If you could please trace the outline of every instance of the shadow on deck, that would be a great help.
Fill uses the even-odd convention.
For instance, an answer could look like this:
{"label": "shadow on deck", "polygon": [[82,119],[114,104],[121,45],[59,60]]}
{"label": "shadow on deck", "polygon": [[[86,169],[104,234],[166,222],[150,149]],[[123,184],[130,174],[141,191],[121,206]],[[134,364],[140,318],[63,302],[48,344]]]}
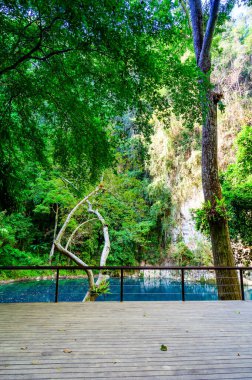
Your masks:
{"label": "shadow on deck", "polygon": [[[0,380],[61,379],[177,379],[189,380],[206,379],[252,379],[252,302],[229,301],[225,302],[147,302],[107,303],[13,304],[0,304]],[[167,346],[167,351],[160,351],[161,344]]]}

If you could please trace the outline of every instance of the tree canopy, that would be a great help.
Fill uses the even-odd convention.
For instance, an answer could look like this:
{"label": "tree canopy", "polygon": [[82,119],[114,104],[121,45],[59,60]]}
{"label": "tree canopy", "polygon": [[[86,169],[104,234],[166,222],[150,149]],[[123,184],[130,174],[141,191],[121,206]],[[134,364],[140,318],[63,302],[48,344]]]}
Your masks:
{"label": "tree canopy", "polygon": [[[170,1],[165,1],[158,8],[155,1],[78,1],[71,4],[67,1],[45,3],[44,1],[15,2],[3,1],[0,11],[0,23],[2,31],[0,43],[0,51],[3,58],[0,69],[1,91],[1,180],[2,208],[16,207],[18,194],[25,185],[26,178],[34,179],[40,165],[44,168],[54,164],[79,186],[86,181],[95,181],[100,172],[111,163],[113,143],[113,134],[111,128],[116,118],[128,110],[134,110],[137,116],[138,126],[149,133],[148,117],[158,104],[164,111],[172,104],[183,113],[192,113],[191,98],[195,97],[195,87],[185,98],[185,91],[181,91],[194,75],[189,63],[182,66],[180,58],[185,46],[181,36],[181,30],[173,16],[176,6]],[[160,96],[159,89],[166,85],[166,91],[173,96]],[[184,77],[184,81],[177,82],[177,76]],[[180,22],[186,23],[181,15]],[[19,169],[26,165],[25,171]]]}

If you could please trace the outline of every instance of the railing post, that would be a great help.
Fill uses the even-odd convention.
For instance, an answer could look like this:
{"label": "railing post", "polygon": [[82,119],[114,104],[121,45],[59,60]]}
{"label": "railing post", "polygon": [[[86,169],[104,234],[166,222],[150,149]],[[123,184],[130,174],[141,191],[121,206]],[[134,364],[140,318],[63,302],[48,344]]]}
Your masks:
{"label": "railing post", "polygon": [[58,303],[58,296],[59,280],[59,269],[57,269],[56,272],[56,280],[55,295],[55,303]]}
{"label": "railing post", "polygon": [[121,267],[120,285],[120,302],[123,302],[123,270]]}
{"label": "railing post", "polygon": [[243,275],[243,271],[242,269],[238,270],[240,271],[240,280],[241,290],[242,300],[245,300],[244,289]]}
{"label": "railing post", "polygon": [[184,275],[184,269],[181,269],[181,278],[182,284],[181,282],[182,288],[182,301],[185,301],[185,290]]}

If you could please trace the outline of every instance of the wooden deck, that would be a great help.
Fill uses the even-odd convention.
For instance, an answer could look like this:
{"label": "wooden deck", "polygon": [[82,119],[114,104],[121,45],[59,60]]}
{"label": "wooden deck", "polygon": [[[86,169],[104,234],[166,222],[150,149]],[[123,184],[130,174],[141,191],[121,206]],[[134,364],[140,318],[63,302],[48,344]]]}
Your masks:
{"label": "wooden deck", "polygon": [[[0,304],[0,380],[61,379],[163,379],[189,380],[206,379],[252,379],[252,302],[156,302],[94,303],[84,304],[80,303],[38,304]],[[167,351],[159,350],[162,344],[167,346]]]}

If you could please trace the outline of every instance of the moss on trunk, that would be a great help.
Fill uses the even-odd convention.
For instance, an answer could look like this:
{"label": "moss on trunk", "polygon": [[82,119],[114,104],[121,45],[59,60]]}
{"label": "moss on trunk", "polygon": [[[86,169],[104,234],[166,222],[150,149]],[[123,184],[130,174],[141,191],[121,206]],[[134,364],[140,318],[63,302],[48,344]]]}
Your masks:
{"label": "moss on trunk", "polygon": [[[218,200],[222,199],[222,195],[218,172],[217,143],[217,106],[219,99],[219,95],[211,91],[207,91],[207,113],[203,124],[202,143],[202,180],[205,202],[210,201],[213,208],[215,208]],[[227,219],[223,215],[219,215],[214,219],[209,219],[210,234],[211,238],[214,263],[215,266],[235,266],[234,258],[231,246]],[[241,294],[237,271],[218,270],[216,276],[219,298],[223,300],[236,300],[241,299]]]}

